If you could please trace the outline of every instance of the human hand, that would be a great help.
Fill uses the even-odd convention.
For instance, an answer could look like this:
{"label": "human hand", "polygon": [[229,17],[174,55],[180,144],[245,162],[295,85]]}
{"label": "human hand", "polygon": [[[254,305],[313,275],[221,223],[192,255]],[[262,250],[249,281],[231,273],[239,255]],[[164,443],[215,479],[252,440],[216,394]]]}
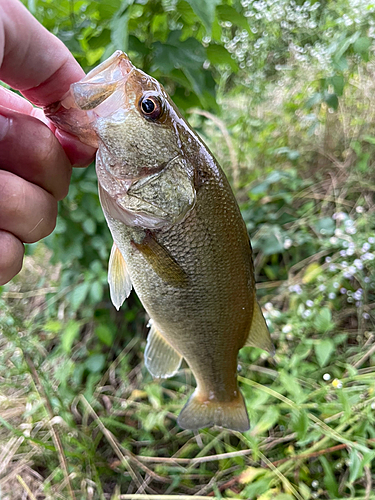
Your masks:
{"label": "human hand", "polygon": [[5,284],[21,270],[24,251],[23,243],[33,243],[50,234],[55,226],[57,211],[57,201],[65,197],[68,191],[72,166],[86,166],[92,161],[95,150],[72,136],[56,129],[45,117],[41,109],[33,107],[31,103],[38,106],[45,106],[59,100],[68,91],[70,84],[81,79],[85,74],[63,43],[39,24],[18,0],[0,0],[0,79],[24,95],[25,99],[0,86],[0,285]]}

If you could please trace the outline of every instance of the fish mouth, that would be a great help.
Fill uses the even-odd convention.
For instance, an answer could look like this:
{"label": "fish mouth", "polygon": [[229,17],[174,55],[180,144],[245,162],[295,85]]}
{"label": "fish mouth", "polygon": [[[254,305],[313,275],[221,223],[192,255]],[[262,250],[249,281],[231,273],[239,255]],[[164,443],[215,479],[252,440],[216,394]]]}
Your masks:
{"label": "fish mouth", "polygon": [[78,136],[81,141],[97,147],[97,140],[91,126],[98,116],[107,116],[124,104],[126,99],[125,84],[130,74],[135,68],[124,52],[117,50],[112,56],[91,71],[81,80],[71,85],[69,90],[60,101],[55,102],[44,108],[45,115],[59,128]]}

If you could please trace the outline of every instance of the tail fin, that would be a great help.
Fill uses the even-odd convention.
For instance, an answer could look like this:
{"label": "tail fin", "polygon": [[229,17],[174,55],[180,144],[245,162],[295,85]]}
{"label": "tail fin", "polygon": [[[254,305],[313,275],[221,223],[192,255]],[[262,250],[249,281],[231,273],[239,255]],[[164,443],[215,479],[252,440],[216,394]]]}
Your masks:
{"label": "tail fin", "polygon": [[229,402],[221,402],[214,399],[203,401],[200,398],[196,389],[181,411],[178,420],[178,424],[184,429],[189,429],[194,430],[215,425],[242,432],[249,430],[250,426],[248,416],[243,397],[239,390],[236,398]]}

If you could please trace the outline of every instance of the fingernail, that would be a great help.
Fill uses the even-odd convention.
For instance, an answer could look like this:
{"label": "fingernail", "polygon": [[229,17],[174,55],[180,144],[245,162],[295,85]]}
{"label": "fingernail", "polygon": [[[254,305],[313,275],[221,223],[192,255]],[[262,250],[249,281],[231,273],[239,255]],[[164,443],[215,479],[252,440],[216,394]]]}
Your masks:
{"label": "fingernail", "polygon": [[0,141],[4,139],[8,132],[10,127],[10,122],[11,120],[7,117],[0,114]]}

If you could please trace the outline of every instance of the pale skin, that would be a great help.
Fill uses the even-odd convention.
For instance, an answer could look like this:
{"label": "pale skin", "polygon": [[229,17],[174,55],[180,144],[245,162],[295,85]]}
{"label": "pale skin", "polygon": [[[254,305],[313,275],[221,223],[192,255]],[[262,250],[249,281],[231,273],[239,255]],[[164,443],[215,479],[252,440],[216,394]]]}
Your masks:
{"label": "pale skin", "polygon": [[22,93],[23,98],[0,86],[0,285],[7,283],[21,270],[24,252],[24,243],[33,243],[45,237],[54,230],[57,213],[57,202],[67,195],[72,167],[85,167],[94,159],[95,150],[68,134],[57,130],[45,117],[41,108],[61,99],[68,90],[71,83],[79,81],[85,73],[64,45],[36,21],[18,0],[0,0],[0,80]]}

